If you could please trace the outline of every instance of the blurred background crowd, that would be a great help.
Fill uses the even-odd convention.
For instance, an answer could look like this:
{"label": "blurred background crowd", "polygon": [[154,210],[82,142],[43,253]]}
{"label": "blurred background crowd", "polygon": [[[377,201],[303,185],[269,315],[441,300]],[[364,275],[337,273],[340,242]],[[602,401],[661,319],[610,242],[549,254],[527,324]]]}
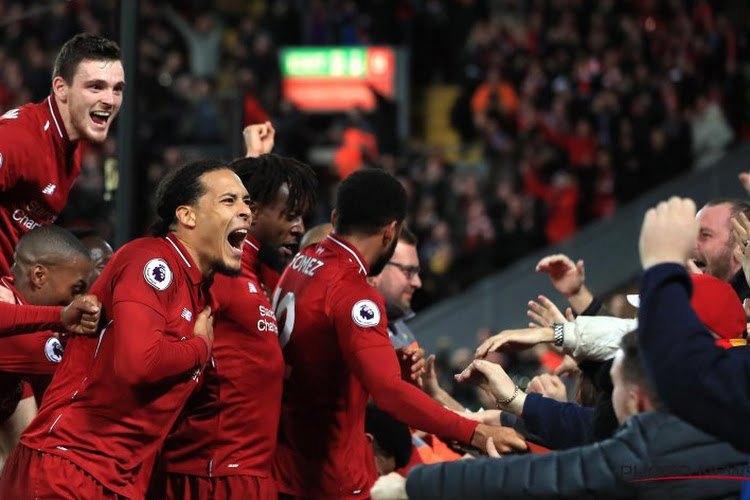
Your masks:
{"label": "blurred background crowd", "polygon": [[[167,170],[198,154],[231,155],[228,137],[239,134],[244,125],[271,119],[277,131],[275,152],[309,161],[321,178],[321,204],[308,225],[328,220],[334,188],[344,173],[365,165],[380,165],[399,176],[411,196],[410,224],[419,238],[423,288],[413,301],[416,310],[453,294],[538,247],[565,240],[584,224],[606,217],[644,191],[690,169],[709,168],[731,145],[750,138],[747,88],[750,54],[750,13],[737,2],[690,0],[273,0],[140,0],[137,63],[137,81],[127,83],[136,88],[137,140],[135,145],[138,193],[136,218],[141,235],[148,230],[152,189]],[[296,46],[378,45],[409,48],[410,132],[406,141],[396,137],[392,104],[385,99],[373,113],[353,109],[344,114],[305,114],[283,97],[278,48]],[[64,41],[82,30],[118,39],[116,0],[28,1],[0,0],[0,114],[29,101],[40,101],[48,94],[52,59]],[[116,133],[103,146],[86,149],[82,172],[61,221],[67,227],[91,229],[112,240],[117,182]],[[445,351],[440,364],[466,366],[465,353]],[[355,128],[370,140],[352,147],[345,132]]]}

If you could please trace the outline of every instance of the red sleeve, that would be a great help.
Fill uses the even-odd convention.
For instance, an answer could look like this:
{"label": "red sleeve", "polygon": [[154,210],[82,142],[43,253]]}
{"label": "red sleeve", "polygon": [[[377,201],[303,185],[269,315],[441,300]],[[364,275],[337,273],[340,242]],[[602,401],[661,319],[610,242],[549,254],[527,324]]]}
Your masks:
{"label": "red sleeve", "polygon": [[62,325],[60,319],[62,307],[56,306],[42,306],[20,305],[0,302],[0,336],[6,336],[27,333],[31,333],[46,330],[61,329]]}
{"label": "red sleeve", "polygon": [[330,301],[333,320],[342,353],[349,367],[373,398],[378,407],[409,426],[446,438],[470,444],[477,423],[467,420],[444,408],[418,389],[401,378],[401,372],[394,349],[388,337],[382,297],[378,297],[372,289],[359,288],[360,295],[345,283],[332,292]]}
{"label": "red sleeve", "polygon": [[164,337],[165,320],[163,316],[149,307],[137,302],[122,301],[115,304],[112,317],[117,318],[127,318],[127,333],[117,335],[114,341],[117,354],[115,358],[115,372],[131,385],[152,384],[167,378],[184,374],[206,363],[209,357],[208,346],[203,339],[197,338],[181,341],[171,341]]}

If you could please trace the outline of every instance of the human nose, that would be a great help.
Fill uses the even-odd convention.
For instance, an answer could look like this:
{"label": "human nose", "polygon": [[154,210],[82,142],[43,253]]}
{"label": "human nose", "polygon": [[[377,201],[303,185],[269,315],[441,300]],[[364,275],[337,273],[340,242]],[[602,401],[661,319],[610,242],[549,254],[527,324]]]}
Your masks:
{"label": "human nose", "polygon": [[415,273],[414,273],[410,281],[411,281],[412,286],[416,289],[420,289],[422,287],[422,283],[421,278],[418,272],[417,272]]}

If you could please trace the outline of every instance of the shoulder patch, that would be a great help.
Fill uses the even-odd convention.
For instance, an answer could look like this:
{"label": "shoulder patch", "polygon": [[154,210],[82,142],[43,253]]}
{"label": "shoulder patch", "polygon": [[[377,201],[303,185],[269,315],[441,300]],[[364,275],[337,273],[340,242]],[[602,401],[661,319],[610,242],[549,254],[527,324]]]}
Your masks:
{"label": "shoulder patch", "polygon": [[169,287],[173,278],[173,274],[166,261],[160,258],[158,258],[149,260],[146,264],[143,271],[144,278],[149,285],[158,290],[163,291]]}
{"label": "shoulder patch", "polygon": [[380,321],[380,312],[378,307],[372,300],[360,300],[354,304],[351,314],[354,322],[361,327],[372,327],[378,325]]}
{"label": "shoulder patch", "polygon": [[59,339],[53,336],[48,338],[45,344],[45,356],[50,362],[57,363],[61,362],[64,349]]}

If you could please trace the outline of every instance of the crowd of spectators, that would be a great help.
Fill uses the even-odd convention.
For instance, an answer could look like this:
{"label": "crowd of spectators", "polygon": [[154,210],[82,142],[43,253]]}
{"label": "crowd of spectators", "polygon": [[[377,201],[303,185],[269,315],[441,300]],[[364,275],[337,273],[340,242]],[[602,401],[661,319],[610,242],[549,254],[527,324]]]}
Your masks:
{"label": "crowd of spectators", "polygon": [[[447,150],[415,140],[394,144],[390,135],[395,127],[375,114],[361,118],[371,124],[379,145],[361,161],[383,165],[401,178],[412,196],[410,222],[419,237],[424,286],[416,308],[452,294],[536,248],[568,238],[584,223],[609,215],[642,192],[692,168],[709,168],[732,144],[750,136],[745,85],[750,51],[750,24],[740,2],[642,0],[629,2],[581,0],[496,0],[262,1],[180,2],[140,0],[138,47],[137,73],[134,98],[138,116],[136,154],[136,185],[145,186],[134,204],[139,233],[147,231],[151,188],[166,170],[192,156],[204,154],[233,155],[231,136],[238,135],[242,124],[272,119],[278,132],[276,152],[306,159],[310,146],[341,142],[342,117],[306,116],[281,96],[277,48],[288,45],[384,44],[410,47],[412,93],[416,96],[430,84],[448,84],[460,89],[449,116],[463,147],[479,145],[483,152],[480,162],[450,162]],[[26,102],[41,100],[48,92],[50,60],[65,39],[82,30],[118,38],[118,1],[71,1],[22,2],[0,0],[0,112]],[[108,239],[114,234],[113,195],[117,185],[115,154],[119,146],[112,137],[103,147],[91,147],[84,156],[83,171],[62,222],[68,226],[93,226]],[[325,203],[339,178],[334,165],[317,165]],[[309,224],[321,222],[331,213],[324,202]],[[416,138],[421,127],[415,122],[411,130]]]}

